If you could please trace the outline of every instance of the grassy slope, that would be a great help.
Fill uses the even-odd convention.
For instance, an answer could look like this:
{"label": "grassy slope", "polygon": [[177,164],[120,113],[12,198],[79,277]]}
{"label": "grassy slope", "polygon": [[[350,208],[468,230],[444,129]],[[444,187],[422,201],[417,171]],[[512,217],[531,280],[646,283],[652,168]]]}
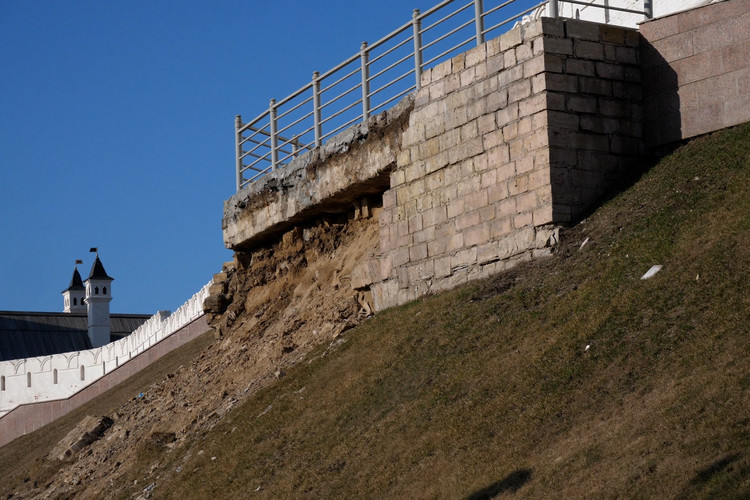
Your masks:
{"label": "grassy slope", "polygon": [[[567,232],[559,255],[492,279],[386,311],[350,333],[341,348],[292,371],[276,385],[248,401],[209,434],[170,454],[171,468],[183,470],[158,483],[155,495],[176,498],[239,497],[317,497],[486,498],[510,492],[529,497],[750,497],[750,284],[750,124],[696,140],[666,159],[580,225]],[[638,278],[654,263],[665,268],[649,281]]]}
{"label": "grassy slope", "polygon": [[[3,484],[0,489],[12,491],[14,484],[22,483],[28,473],[27,470],[31,464],[40,460],[72,429],[87,415],[111,415],[127,401],[146,389],[155,380],[163,379],[168,373],[173,372],[181,365],[190,363],[208,345],[214,341],[213,332],[208,332],[167,354],[156,362],[116,386],[110,390],[51,423],[32,433],[23,436],[0,448],[0,470]],[[41,473],[52,474],[54,468]]]}

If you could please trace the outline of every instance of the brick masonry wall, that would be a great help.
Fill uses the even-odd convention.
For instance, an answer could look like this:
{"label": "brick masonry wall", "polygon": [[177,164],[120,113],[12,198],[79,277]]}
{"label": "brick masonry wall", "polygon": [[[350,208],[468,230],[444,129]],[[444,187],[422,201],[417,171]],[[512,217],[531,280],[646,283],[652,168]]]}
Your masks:
{"label": "brick masonry wall", "polygon": [[547,255],[557,239],[555,224],[572,220],[595,201],[611,178],[629,164],[628,160],[642,152],[637,32],[578,21],[545,19],[520,27],[425,72],[391,178],[391,188],[384,193],[380,225],[379,277],[372,286],[375,308],[379,310],[479,277],[490,275],[533,257]]}
{"label": "brick masonry wall", "polygon": [[645,135],[649,146],[661,145],[750,121],[750,3],[746,0],[729,0],[672,15],[641,24],[640,31],[645,41],[642,52],[644,104],[646,112]]}
{"label": "brick masonry wall", "polygon": [[196,338],[209,330],[204,315],[186,325],[178,331],[167,337],[90,385],[70,397],[65,399],[21,405],[0,418],[0,446],[7,444],[18,437],[35,430],[74,410],[130,377],[170,352]]}
{"label": "brick masonry wall", "polygon": [[645,151],[642,128],[643,114],[639,57],[639,35],[635,30],[581,21],[557,19],[546,21],[544,43],[546,71],[538,86],[547,90],[547,107],[546,122],[549,133],[549,153],[554,222],[572,222],[581,218],[586,212],[618,178],[642,158]]}

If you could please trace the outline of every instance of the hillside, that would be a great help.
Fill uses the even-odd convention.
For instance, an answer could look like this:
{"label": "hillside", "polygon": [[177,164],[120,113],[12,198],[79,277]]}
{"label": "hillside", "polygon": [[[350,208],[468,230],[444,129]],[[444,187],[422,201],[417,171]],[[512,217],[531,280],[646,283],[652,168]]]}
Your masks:
{"label": "hillside", "polygon": [[[236,299],[216,324],[222,335],[193,361],[173,370],[110,415],[115,422],[102,438],[65,463],[43,457],[57,442],[44,441],[40,433],[25,437],[24,446],[0,448],[0,463],[28,461],[26,466],[3,469],[0,491],[7,498],[347,498],[608,498],[613,497],[750,498],[750,283],[750,123],[692,141],[658,163],[580,224],[562,232],[562,242],[554,255],[488,279],[386,311],[366,320],[368,304],[342,286],[361,252],[371,244],[369,221],[325,222],[306,236],[289,236],[272,250],[258,253],[242,280],[229,281]],[[664,266],[651,280],[639,279],[655,263]]]}

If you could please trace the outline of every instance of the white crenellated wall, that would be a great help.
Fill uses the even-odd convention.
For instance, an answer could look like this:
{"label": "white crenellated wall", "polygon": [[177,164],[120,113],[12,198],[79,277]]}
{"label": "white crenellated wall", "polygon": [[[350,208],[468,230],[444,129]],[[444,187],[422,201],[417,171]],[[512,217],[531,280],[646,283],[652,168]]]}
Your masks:
{"label": "white crenellated wall", "polygon": [[212,281],[210,282],[170,315],[168,311],[159,311],[131,334],[119,340],[95,349],[0,362],[0,418],[18,405],[43,401],[65,399],[69,397],[167,337],[203,314],[202,305]]}

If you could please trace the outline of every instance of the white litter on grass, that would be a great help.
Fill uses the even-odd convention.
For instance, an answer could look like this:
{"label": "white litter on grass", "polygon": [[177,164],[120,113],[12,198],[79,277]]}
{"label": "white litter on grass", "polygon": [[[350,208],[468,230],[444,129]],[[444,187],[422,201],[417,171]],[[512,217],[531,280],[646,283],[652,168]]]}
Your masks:
{"label": "white litter on grass", "polygon": [[581,244],[579,248],[580,251],[589,241],[589,238],[587,237]]}
{"label": "white litter on grass", "polygon": [[585,350],[586,351],[588,351],[590,347],[590,343],[589,345],[586,345]]}
{"label": "white litter on grass", "polygon": [[663,267],[662,265],[654,265],[639,279],[644,280],[645,280],[650,278],[657,274]]}

